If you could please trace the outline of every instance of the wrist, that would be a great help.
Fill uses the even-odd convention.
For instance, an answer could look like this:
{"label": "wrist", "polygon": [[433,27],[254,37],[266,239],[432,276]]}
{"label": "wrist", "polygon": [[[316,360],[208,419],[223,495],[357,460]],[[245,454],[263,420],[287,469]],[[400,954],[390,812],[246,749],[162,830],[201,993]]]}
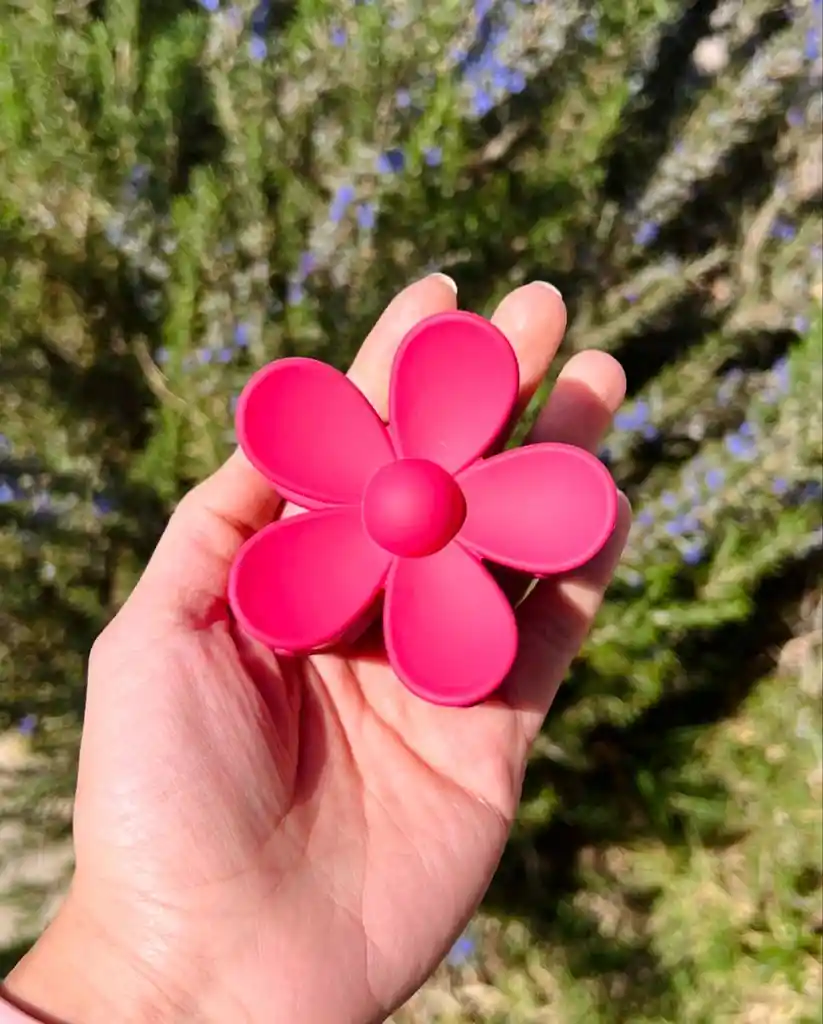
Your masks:
{"label": "wrist", "polygon": [[204,1013],[195,992],[187,992],[176,979],[155,968],[98,925],[94,918],[78,907],[70,896],[55,919],[32,949],[5,980],[0,979],[0,994],[5,1000],[43,1024],[110,1024],[114,1019],[120,1024],[210,1024],[213,1019]]}
{"label": "wrist", "polygon": [[[348,1008],[335,1003],[334,985],[305,986],[285,965],[292,950],[288,940],[269,968],[262,970],[257,943],[249,944],[245,936],[191,922],[181,924],[180,915],[143,901],[128,900],[125,905],[95,886],[96,898],[83,898],[75,889],[35,946],[0,986],[0,999],[23,1011],[37,1024],[195,1024],[267,1024],[280,1019],[296,1024],[341,1024],[349,1022],[376,1024],[386,1018],[367,989]],[[221,911],[218,921],[227,920]]]}

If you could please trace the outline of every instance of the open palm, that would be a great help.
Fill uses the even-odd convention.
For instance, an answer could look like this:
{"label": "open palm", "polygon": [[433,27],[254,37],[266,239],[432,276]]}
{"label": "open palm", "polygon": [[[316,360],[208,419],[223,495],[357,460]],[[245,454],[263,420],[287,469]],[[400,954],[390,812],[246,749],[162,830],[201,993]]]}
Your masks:
{"label": "open palm", "polygon": [[[379,641],[344,654],[281,660],[236,629],[225,600],[229,567],[240,545],[281,511],[278,497],[239,452],[181,502],[141,582],[93,650],[75,822],[77,870],[66,912],[92,936],[101,937],[113,962],[129,961],[133,989],[148,985],[186,1020],[358,1024],[382,1020],[426,978],[473,913],[500,858],[516,809],[529,747],[596,610],[626,536],[629,508],[623,503],[615,536],[592,564],[561,580],[541,582],[520,604],[521,648],[514,670],[494,699],[466,710],[431,706],[404,689],[381,654]],[[535,440],[559,440],[593,448],[624,395],[620,366],[604,354],[588,351],[569,361],[533,432]],[[422,317],[456,307],[449,280],[434,275],[406,289],[390,305],[362,348],[349,374],[384,417],[392,356],[403,335]],[[536,283],[511,292],[493,317],[518,352],[522,404],[529,400],[562,339],[566,310],[554,289]],[[23,963],[17,982],[22,997],[34,999],[26,982],[37,966]],[[65,1015],[58,996],[41,1009]]]}

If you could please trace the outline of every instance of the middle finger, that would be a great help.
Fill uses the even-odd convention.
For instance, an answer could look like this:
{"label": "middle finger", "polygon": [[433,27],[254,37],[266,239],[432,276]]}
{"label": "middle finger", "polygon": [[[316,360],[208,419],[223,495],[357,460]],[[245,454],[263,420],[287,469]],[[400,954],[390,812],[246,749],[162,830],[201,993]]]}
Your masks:
{"label": "middle finger", "polygon": [[519,396],[515,411],[515,420],[525,408],[545,376],[562,340],[566,326],[566,308],[560,293],[551,285],[545,282],[533,282],[512,291],[500,302],[491,319],[508,339],[516,354],[519,368]]}

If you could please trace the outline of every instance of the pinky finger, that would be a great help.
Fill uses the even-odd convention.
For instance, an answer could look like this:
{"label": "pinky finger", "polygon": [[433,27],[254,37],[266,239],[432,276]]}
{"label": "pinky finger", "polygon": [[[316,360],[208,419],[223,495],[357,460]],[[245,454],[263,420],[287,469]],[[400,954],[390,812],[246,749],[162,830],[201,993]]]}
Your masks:
{"label": "pinky finger", "polygon": [[525,741],[529,746],[539,731],[563,679],[587,636],[626,543],[631,524],[631,509],[628,499],[621,493],[616,527],[609,541],[594,559],[574,572],[562,577],[540,581],[519,607],[520,647],[516,663],[502,693],[506,701],[520,717]]}

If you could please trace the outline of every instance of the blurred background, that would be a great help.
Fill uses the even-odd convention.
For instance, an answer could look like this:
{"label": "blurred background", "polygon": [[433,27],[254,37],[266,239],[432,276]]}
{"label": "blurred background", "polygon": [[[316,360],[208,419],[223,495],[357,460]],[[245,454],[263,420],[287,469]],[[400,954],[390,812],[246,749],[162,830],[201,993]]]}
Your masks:
{"label": "blurred background", "polygon": [[630,395],[601,454],[633,501],[637,522],[609,599],[536,747],[518,825],[483,909],[432,980],[396,1018],[398,1024],[618,1024],[622,1022],[819,1022],[823,991],[823,734],[821,730],[821,460],[823,456],[822,2],[623,0],[269,0],[0,0],[0,978],[9,970],[52,909],[70,868],[68,830],[88,647],[129,591],[177,498],[231,450],[233,400],[254,367],[278,356],[307,353],[344,367],[383,305],[402,285],[436,268],[456,278],[463,306],[486,314],[510,287],[537,278],[555,282],[567,300],[571,323],[559,364],[583,346],[610,350],[626,367]]}

